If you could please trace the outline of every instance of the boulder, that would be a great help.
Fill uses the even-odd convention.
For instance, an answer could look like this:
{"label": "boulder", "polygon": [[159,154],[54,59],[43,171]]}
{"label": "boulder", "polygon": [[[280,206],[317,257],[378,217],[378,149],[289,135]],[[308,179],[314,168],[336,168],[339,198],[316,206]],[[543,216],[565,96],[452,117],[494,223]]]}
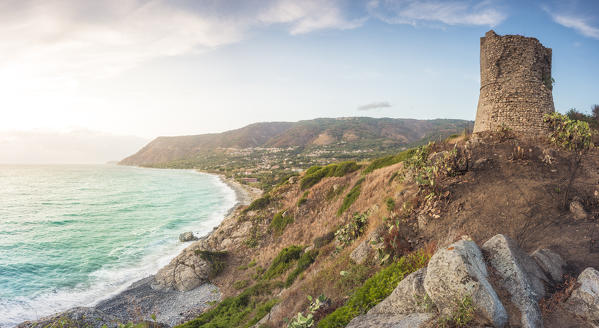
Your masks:
{"label": "boulder", "polygon": [[563,280],[564,270],[566,263],[560,255],[548,249],[539,249],[531,254],[531,256],[545,273],[551,279],[556,282],[560,282]]}
{"label": "boulder", "polygon": [[573,216],[574,219],[578,220],[582,220],[588,218],[588,214],[579,200],[575,200],[570,203],[569,208],[570,212]]}
{"label": "boulder", "polygon": [[425,327],[425,324],[435,316],[430,313],[411,313],[413,314],[401,315],[379,314],[371,314],[361,315],[353,319],[345,328],[371,328],[375,327],[380,328],[416,328]]}
{"label": "boulder", "polygon": [[571,312],[578,316],[583,318],[596,326],[599,326],[599,271],[593,268],[587,268],[578,277],[577,281],[580,285],[574,290],[569,298],[566,302],[566,308]]}
{"label": "boulder", "polygon": [[424,282],[424,288],[432,301],[443,314],[450,315],[455,311],[459,303],[465,298],[470,297],[479,317],[496,327],[505,327],[508,318],[506,310],[488,280],[488,274],[481,251],[473,241],[467,240],[462,240],[438,251],[430,259]]}
{"label": "boulder", "polygon": [[511,301],[519,310],[521,314],[521,325],[526,328],[543,326],[542,315],[537,302],[544,296],[544,285],[541,279],[544,275],[541,269],[533,259],[522,251],[511,239],[504,235],[500,234],[488,240],[482,247],[487,253],[488,264],[493,268],[499,278],[498,284],[509,293]]}
{"label": "boulder", "polygon": [[179,235],[179,240],[180,242],[184,242],[195,241],[199,239],[192,233],[194,232],[184,232]]}
{"label": "boulder", "polygon": [[207,261],[195,254],[195,250],[199,248],[196,242],[193,245],[187,248],[176,257],[167,265],[158,271],[155,276],[151,287],[156,290],[170,290],[174,289],[180,291],[189,291],[194,289],[207,281],[212,269],[212,265]]}
{"label": "boulder", "polygon": [[371,257],[372,249],[368,243],[368,240],[363,240],[350,254],[350,259],[354,261],[357,264],[363,264]]}
{"label": "boulder", "polygon": [[414,272],[403,279],[389,296],[370,310],[367,314],[400,314],[419,313],[432,312],[433,308],[433,305],[424,288],[424,279],[426,275],[426,268],[423,268],[415,272]]}

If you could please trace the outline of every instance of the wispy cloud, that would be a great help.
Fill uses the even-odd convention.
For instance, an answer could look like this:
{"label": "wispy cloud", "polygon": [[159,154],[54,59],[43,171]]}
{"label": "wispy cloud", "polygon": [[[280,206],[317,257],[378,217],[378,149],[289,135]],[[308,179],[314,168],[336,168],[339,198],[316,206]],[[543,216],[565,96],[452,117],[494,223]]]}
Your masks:
{"label": "wispy cloud", "polygon": [[359,106],[358,108],[357,106],[357,110],[364,111],[379,109],[384,108],[392,107],[390,103],[385,101],[383,102],[375,102]]}
{"label": "wispy cloud", "polygon": [[556,14],[550,12],[552,17],[555,22],[565,27],[574,29],[579,33],[588,37],[599,39],[599,27],[592,26],[588,21],[589,20],[582,17],[571,15]]}
{"label": "wispy cloud", "polygon": [[496,6],[494,2],[489,0],[481,1],[450,1],[430,0],[426,1],[412,0],[371,0],[367,6],[369,13],[373,16],[385,22],[392,24],[409,24],[414,25],[438,22],[449,25],[477,25],[496,26],[507,18],[507,14]]}

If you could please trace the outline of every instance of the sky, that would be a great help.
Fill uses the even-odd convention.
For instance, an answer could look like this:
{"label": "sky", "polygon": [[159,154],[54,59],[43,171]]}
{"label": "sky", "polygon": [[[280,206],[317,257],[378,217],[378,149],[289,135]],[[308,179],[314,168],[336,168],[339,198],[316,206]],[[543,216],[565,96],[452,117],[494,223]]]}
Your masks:
{"label": "sky", "polygon": [[[293,121],[323,117],[362,116],[428,119],[439,118],[474,119],[479,91],[479,38],[491,28],[499,34],[519,34],[538,38],[544,45],[553,49],[554,98],[557,110],[564,112],[573,107],[586,112],[599,100],[599,1],[417,0],[236,0],[0,0],[0,162],[54,162],[60,159],[66,140],[81,139],[89,145],[88,154],[79,154],[68,162],[93,162],[117,159],[157,136],[220,132],[260,121]],[[34,140],[43,140],[57,155],[48,154],[44,159],[27,157]],[[96,158],[107,136],[119,138],[120,150]]]}

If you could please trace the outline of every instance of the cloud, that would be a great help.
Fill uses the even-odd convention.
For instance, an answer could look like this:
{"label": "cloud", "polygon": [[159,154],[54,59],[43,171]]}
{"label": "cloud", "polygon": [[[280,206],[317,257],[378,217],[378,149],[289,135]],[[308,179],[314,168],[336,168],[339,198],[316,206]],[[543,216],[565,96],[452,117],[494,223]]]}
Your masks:
{"label": "cloud", "polygon": [[371,0],[367,5],[368,12],[373,16],[389,24],[405,24],[416,25],[420,24],[438,22],[449,25],[477,25],[496,26],[508,17],[503,11],[493,5],[493,1],[479,1],[474,3],[471,1],[449,1],[431,0],[427,1],[411,0]]}
{"label": "cloud", "polygon": [[359,106],[358,108],[357,106],[357,110],[363,111],[367,111],[377,109],[392,107],[390,103],[385,101],[386,102],[375,102]]}
{"label": "cloud", "polygon": [[559,24],[565,27],[574,29],[581,34],[595,39],[599,39],[599,27],[595,27],[590,24],[587,19],[580,17],[569,15],[556,14],[550,13],[554,21]]}
{"label": "cloud", "polygon": [[281,24],[292,35],[307,33],[323,29],[349,29],[361,26],[365,19],[347,19],[341,0],[308,0],[302,1],[280,0],[246,0],[237,2],[205,0],[114,0],[92,1],[66,0],[20,0],[0,3],[0,72],[10,69],[12,74],[27,77],[27,81],[43,81],[50,77],[61,76],[67,84],[76,83],[77,79],[89,77],[96,78],[109,77],[155,58],[198,53],[243,40],[251,29],[266,25]]}

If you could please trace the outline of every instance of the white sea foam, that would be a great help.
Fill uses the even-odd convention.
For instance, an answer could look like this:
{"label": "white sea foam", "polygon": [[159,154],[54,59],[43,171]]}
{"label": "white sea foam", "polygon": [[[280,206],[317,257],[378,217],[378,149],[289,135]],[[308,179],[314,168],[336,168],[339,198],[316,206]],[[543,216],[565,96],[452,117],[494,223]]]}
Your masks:
{"label": "white sea foam", "polygon": [[[61,289],[51,292],[40,293],[32,298],[24,297],[16,297],[9,300],[0,298],[0,328],[11,327],[25,320],[35,320],[48,315],[63,311],[76,306],[92,306],[123,291],[134,282],[155,273],[190,244],[177,242],[176,235],[172,237],[158,241],[138,263],[128,264],[113,263],[106,265],[89,275],[89,281],[73,288]],[[211,232],[213,228],[221,222],[227,212],[236,202],[236,193],[216,176],[208,175],[213,179],[212,183],[220,188],[225,194],[224,201],[203,220],[199,222],[191,222],[177,230],[184,231],[193,231],[197,236],[202,236]]]}

